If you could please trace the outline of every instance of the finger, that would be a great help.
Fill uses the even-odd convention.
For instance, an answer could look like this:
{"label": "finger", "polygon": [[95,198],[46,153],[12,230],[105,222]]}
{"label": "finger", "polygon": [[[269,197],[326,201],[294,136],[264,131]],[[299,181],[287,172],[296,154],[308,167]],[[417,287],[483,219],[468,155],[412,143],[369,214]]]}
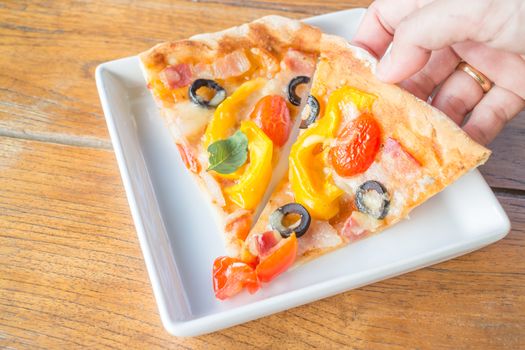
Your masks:
{"label": "finger", "polygon": [[376,2],[374,2],[368,8],[356,34],[352,40],[352,44],[362,47],[374,55],[378,58],[382,57],[393,38],[394,29],[383,18]]}
{"label": "finger", "polygon": [[431,104],[449,116],[453,121],[460,125],[462,124],[465,117],[476,105],[483,98],[483,91],[480,85],[470,76],[466,73],[460,70],[458,70],[448,77],[438,91]]}
{"label": "finger", "polygon": [[512,92],[498,86],[494,86],[483,98],[473,110],[469,119],[463,129],[476,141],[482,144],[487,144],[493,140],[503,128],[505,124],[525,108],[525,100]]}
{"label": "finger", "polygon": [[453,45],[453,50],[467,62],[485,75],[493,82],[497,85],[518,94],[521,98],[525,99],[525,59],[517,54],[495,49],[482,44],[470,41],[468,42],[460,43]]}
{"label": "finger", "polygon": [[436,87],[452,73],[460,61],[460,59],[453,50],[447,47],[447,48],[432,52],[430,59],[423,69],[408,79],[401,82],[400,86],[412,93],[421,99],[426,101]]}
{"label": "finger", "polygon": [[475,40],[479,35],[483,23],[483,19],[490,15],[490,11],[495,5],[490,2],[474,1],[440,0],[431,3],[417,10],[401,22],[396,29],[390,54],[381,61],[377,68],[377,74],[382,80],[394,83],[399,82],[411,76],[424,67],[430,56],[430,51],[446,47],[458,42],[462,42],[470,39]]}
{"label": "finger", "polygon": [[367,50],[378,58],[382,57],[392,41],[395,28],[401,21],[405,17],[412,12],[417,9],[417,0],[412,0],[400,2],[385,0],[379,0],[372,3],[367,10],[355,36],[352,40],[352,44],[362,47]]}

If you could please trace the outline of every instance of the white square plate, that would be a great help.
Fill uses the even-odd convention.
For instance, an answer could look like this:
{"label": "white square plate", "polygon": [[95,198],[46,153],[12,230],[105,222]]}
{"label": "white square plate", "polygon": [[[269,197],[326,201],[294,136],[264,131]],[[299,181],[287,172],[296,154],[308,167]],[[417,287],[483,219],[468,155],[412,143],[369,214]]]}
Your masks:
{"label": "white square plate", "polygon": [[[177,154],[176,148],[158,113],[154,102],[145,86],[137,57],[129,57],[101,64],[96,71],[97,86],[142,249],[163,324],[170,333],[179,336],[194,336],[235,325],[439,262],[472,251],[502,238],[510,229],[509,220],[488,186],[478,171],[473,171],[414,211],[411,218],[380,234],[341,249],[285,273],[254,295],[242,294],[224,303],[215,299],[212,287],[211,270],[214,258],[225,254],[221,236],[214,225],[210,211]],[[351,38],[365,10],[357,9],[310,18],[306,22],[320,27],[323,31]]]}

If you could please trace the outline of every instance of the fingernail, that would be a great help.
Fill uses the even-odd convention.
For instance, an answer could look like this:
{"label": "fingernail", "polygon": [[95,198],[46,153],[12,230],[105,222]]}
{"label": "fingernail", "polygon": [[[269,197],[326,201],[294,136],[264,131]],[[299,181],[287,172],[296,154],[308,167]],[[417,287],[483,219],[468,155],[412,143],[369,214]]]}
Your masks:
{"label": "fingernail", "polygon": [[389,73],[391,68],[391,58],[390,54],[386,54],[380,61],[377,66],[376,72],[376,76],[379,80],[386,81],[388,80]]}

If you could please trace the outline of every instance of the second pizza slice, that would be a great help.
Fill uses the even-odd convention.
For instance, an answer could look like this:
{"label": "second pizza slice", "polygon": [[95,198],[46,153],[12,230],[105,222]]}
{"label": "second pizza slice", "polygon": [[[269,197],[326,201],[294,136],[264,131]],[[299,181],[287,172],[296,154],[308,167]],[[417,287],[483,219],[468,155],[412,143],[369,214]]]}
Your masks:
{"label": "second pizza slice", "polygon": [[343,38],[323,34],[321,41],[321,52],[302,125],[303,130],[293,145],[289,158],[289,174],[275,190],[257,222],[245,241],[240,259],[217,258],[214,268],[214,284],[216,296],[223,300],[237,293],[244,287],[251,291],[272,280],[295,264],[379,232],[406,218],[411,210],[445,188],[468,171],[485,162],[491,152],[471,140],[457,125],[441,112],[396,86],[380,82],[373,73],[376,60],[365,51],[349,45]]}

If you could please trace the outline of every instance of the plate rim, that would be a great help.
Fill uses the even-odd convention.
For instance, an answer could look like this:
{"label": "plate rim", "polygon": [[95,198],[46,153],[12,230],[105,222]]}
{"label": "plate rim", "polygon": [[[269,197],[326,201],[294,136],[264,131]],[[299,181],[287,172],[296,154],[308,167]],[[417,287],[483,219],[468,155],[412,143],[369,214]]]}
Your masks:
{"label": "plate rim", "polygon": [[[468,244],[460,241],[454,246],[446,246],[432,252],[409,257],[393,265],[377,267],[362,274],[368,276],[367,280],[354,284],[361,278],[361,274],[348,275],[335,278],[295,290],[290,291],[255,302],[212,314],[184,320],[173,319],[167,308],[168,303],[160,282],[156,265],[152,259],[152,249],[147,239],[148,234],[139,207],[125,155],[125,151],[118,132],[114,116],[111,110],[112,103],[108,99],[107,85],[105,73],[112,74],[110,68],[125,61],[138,60],[138,56],[130,56],[105,62],[98,65],[95,71],[96,85],[121,176],[150,281],[157,304],[161,320],[166,330],[171,334],[177,336],[196,336],[212,332],[305,304],[343,292],[419,269],[466,254],[495,242],[506,236],[510,230],[510,220],[495,196],[503,222],[501,233],[488,233],[475,241]],[[314,21],[321,18],[352,12],[364,12],[363,7],[328,13],[304,19],[308,21]],[[482,179],[486,187],[490,189],[477,169],[472,172]],[[416,263],[424,257],[428,260],[424,263]],[[148,173],[148,182],[153,182]],[[178,310],[186,314],[185,310]]]}

